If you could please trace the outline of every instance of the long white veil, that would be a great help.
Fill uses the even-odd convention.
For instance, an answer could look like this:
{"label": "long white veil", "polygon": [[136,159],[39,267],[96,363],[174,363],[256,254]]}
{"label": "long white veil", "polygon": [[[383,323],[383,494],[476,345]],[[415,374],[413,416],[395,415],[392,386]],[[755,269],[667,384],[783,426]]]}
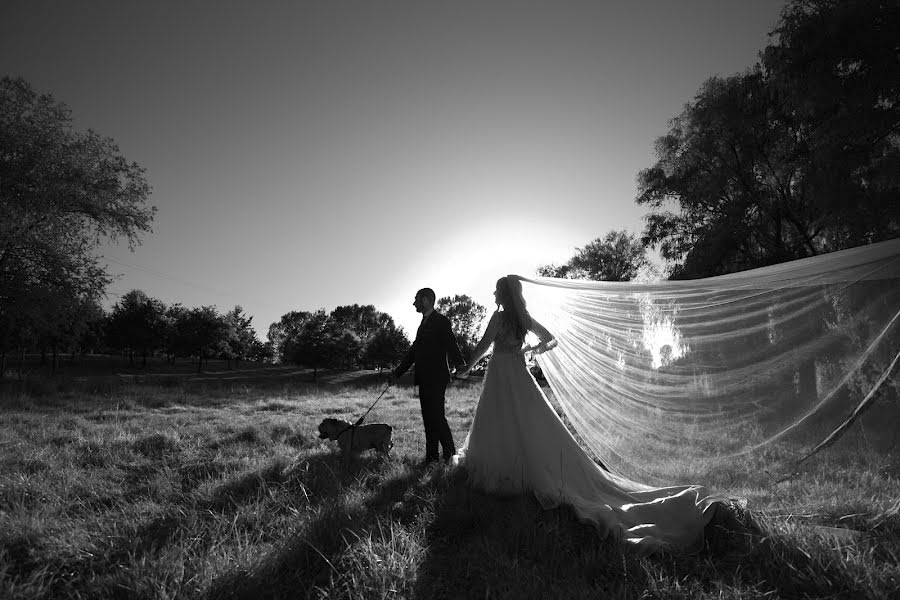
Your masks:
{"label": "long white veil", "polygon": [[669,455],[717,461],[766,449],[779,439],[808,454],[826,437],[871,403],[898,405],[897,365],[900,351],[900,238],[889,241],[744,272],[699,280],[652,283],[620,283],[520,277],[530,312],[558,338],[559,347],[538,357],[539,366],[568,422],[590,452],[621,474],[648,481],[670,479],[659,459]]}

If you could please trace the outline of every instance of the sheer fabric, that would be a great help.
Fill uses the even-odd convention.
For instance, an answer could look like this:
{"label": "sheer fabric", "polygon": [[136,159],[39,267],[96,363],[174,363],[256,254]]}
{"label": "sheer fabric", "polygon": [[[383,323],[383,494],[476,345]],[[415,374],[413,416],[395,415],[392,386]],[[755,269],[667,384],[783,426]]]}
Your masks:
{"label": "sheer fabric", "polygon": [[563,412],[587,449],[617,471],[642,481],[668,482],[672,478],[658,458],[673,453],[713,462],[762,449],[780,440],[796,442],[792,447],[809,451],[857,409],[880,398],[882,406],[897,406],[898,386],[896,374],[900,348],[900,239],[725,276],[696,280],[653,283],[616,283],[521,277],[530,312],[558,338],[559,348],[538,357],[538,364]]}

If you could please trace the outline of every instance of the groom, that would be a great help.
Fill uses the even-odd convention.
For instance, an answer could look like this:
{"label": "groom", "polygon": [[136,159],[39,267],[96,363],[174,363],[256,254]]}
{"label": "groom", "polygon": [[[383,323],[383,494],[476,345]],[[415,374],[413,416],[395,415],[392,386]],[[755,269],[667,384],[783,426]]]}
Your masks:
{"label": "groom", "polygon": [[451,379],[447,356],[458,367],[463,366],[465,362],[453,332],[448,318],[434,310],[435,294],[431,288],[423,288],[417,292],[413,303],[417,311],[423,315],[414,343],[401,362],[393,371],[392,378],[394,382],[414,364],[415,383],[418,390],[426,440],[425,464],[438,461],[438,443],[442,448],[444,462],[448,461],[456,452],[451,432],[445,416],[445,390]]}

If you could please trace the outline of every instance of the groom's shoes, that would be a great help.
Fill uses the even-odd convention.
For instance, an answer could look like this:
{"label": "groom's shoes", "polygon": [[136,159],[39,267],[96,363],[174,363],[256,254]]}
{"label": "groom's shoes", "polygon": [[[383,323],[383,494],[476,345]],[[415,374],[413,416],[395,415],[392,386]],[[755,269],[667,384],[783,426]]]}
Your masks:
{"label": "groom's shoes", "polygon": [[425,468],[437,463],[439,461],[438,457],[426,457],[420,462],[416,465],[420,468]]}

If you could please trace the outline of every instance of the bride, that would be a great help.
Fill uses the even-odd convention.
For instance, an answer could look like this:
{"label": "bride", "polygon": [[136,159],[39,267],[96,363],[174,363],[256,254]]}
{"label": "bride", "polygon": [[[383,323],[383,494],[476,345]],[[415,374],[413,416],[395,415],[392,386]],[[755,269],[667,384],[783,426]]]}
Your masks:
{"label": "bride", "polygon": [[[491,493],[507,494],[532,493],[545,509],[568,504],[580,519],[594,525],[604,537],[609,535],[643,551],[668,550],[694,550],[702,544],[704,529],[722,498],[715,498],[702,486],[690,485],[654,488],[612,473],[594,462],[564,425],[527,368],[525,358],[527,352],[541,353],[552,350],[558,344],[549,331],[529,315],[522,293],[522,282],[513,275],[498,279],[494,294],[498,309],[493,315],[467,366],[457,376],[464,376],[485,355],[492,343],[493,349],[472,425],[457,461],[466,467],[471,485]],[[522,347],[529,330],[540,340],[535,346]]]}

